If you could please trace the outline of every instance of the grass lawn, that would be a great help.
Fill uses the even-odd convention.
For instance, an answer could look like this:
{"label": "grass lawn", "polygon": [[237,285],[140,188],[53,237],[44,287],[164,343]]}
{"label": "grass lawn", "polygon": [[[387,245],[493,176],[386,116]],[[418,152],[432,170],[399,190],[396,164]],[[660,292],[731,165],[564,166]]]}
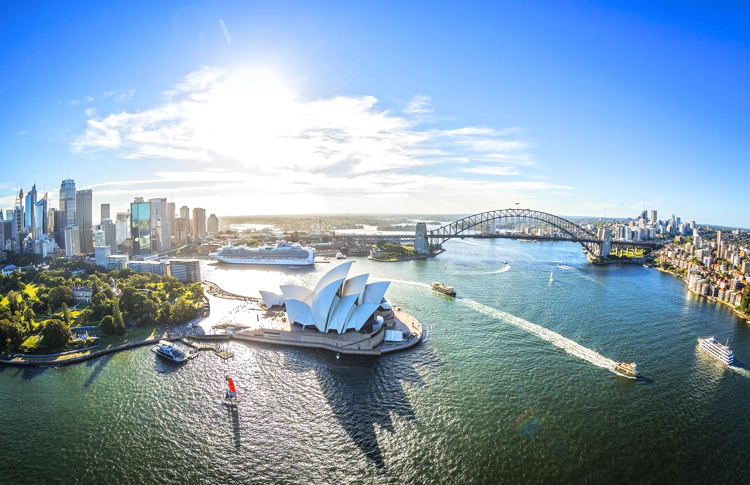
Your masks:
{"label": "grass lawn", "polygon": [[24,346],[31,350],[35,349],[41,341],[41,337],[37,335],[31,335],[23,342],[22,347]]}
{"label": "grass lawn", "polygon": [[[37,293],[37,289],[36,285],[32,284],[30,284],[25,287],[24,291],[27,295],[31,297],[35,297]],[[6,294],[6,296],[4,296],[0,302],[0,306],[4,306],[8,305],[9,301]]]}
{"label": "grass lawn", "polygon": [[130,342],[150,339],[162,335],[165,331],[165,327],[147,327],[143,328],[140,328],[128,331],[125,336],[102,336],[100,339],[101,349]]}

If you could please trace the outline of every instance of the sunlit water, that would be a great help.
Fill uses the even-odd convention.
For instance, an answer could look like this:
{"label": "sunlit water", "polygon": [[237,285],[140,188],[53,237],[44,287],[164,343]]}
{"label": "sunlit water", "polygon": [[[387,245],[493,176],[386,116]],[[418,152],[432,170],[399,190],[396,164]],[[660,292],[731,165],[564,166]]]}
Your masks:
{"label": "sunlit water", "polygon": [[[750,327],[723,306],[693,297],[679,279],[637,266],[590,267],[576,244],[465,240],[446,243],[447,252],[433,260],[402,263],[374,263],[358,257],[351,273],[369,272],[373,279],[393,280],[386,296],[422,321],[427,332],[426,341],[414,350],[377,359],[344,357],[338,360],[329,352],[231,343],[236,356],[227,362],[208,352],[180,368],[161,361],[146,347],[63,368],[34,370],[0,367],[0,483],[430,483],[747,483],[750,428],[750,374],[741,364],[750,361]],[[287,283],[312,284],[335,263],[287,273],[209,265],[208,277],[231,292],[249,295]],[[729,370],[696,349],[697,337],[711,336],[730,340],[740,367]],[[226,374],[233,375],[244,403],[236,414],[219,405]],[[243,320],[241,302],[214,302],[211,321]],[[636,381],[615,376],[609,368],[619,360],[636,361],[647,379]],[[455,287],[460,297],[453,300],[428,290],[435,279]]]}

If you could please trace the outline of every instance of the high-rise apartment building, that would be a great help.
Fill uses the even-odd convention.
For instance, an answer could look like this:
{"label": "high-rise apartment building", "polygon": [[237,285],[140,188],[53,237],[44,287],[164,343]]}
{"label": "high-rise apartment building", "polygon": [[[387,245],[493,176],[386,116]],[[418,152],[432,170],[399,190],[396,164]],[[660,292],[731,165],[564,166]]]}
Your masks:
{"label": "high-rise apartment building", "polygon": [[104,244],[110,248],[110,254],[116,254],[117,250],[117,241],[116,226],[110,219],[105,219],[100,225],[102,231],[104,235]]}
{"label": "high-rise apartment building", "polygon": [[110,204],[108,203],[102,203],[100,207],[101,214],[100,215],[100,222],[111,218],[110,211]]}
{"label": "high-rise apartment building", "polygon": [[205,209],[199,208],[193,208],[193,237],[197,239],[204,238],[206,235],[206,215]]}
{"label": "high-rise apartment building", "polygon": [[651,210],[650,222],[653,224],[656,224],[657,220],[657,210]]}
{"label": "high-rise apartment building", "polygon": [[93,252],[93,195],[91,189],[76,190],[76,198],[75,211],[76,223],[80,232],[80,244],[81,252],[88,254]]}
{"label": "high-rise apartment building", "polygon": [[219,221],[218,217],[214,214],[211,214],[207,220],[207,233],[210,234],[214,234],[218,232],[219,232]]}
{"label": "high-rise apartment building", "polygon": [[188,206],[182,206],[180,209],[180,218],[182,218],[188,220],[190,219],[190,212]]}
{"label": "high-rise apartment building", "polygon": [[133,241],[133,253],[138,254],[144,252],[149,252],[151,249],[151,226],[150,219],[151,211],[149,202],[144,202],[143,198],[137,197],[130,206],[130,236]]}
{"label": "high-rise apartment building", "polygon": [[59,210],[65,214],[65,222],[64,226],[71,225],[76,223],[75,210],[76,212],[76,189],[74,180],[70,179],[62,180],[59,197]]}
{"label": "high-rise apartment building", "polygon": [[72,257],[81,252],[80,243],[80,232],[78,226],[74,225],[68,225],[65,229],[65,251],[67,257]]}

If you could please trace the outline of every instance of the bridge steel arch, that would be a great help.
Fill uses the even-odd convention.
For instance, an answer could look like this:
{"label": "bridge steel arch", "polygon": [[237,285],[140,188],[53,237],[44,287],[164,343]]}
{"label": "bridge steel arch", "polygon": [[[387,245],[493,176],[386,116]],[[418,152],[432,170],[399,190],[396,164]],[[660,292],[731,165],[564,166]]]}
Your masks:
{"label": "bridge steel arch", "polygon": [[502,209],[475,214],[458,220],[429,232],[428,237],[433,244],[441,244],[452,238],[460,237],[467,231],[479,226],[486,225],[492,221],[523,220],[533,220],[545,223],[555,227],[568,236],[570,240],[580,243],[586,253],[595,259],[600,257],[602,241],[594,234],[580,226],[568,220],[555,215],[529,209]]}

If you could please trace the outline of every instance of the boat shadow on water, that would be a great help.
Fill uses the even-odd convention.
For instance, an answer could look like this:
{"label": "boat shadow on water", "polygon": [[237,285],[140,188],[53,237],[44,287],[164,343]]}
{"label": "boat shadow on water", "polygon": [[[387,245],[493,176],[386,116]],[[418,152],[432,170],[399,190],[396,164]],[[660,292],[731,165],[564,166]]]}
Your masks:
{"label": "boat shadow on water", "polygon": [[380,472],[388,472],[377,436],[378,428],[390,433],[395,433],[394,418],[419,425],[417,418],[404,388],[405,385],[420,387],[426,385],[416,367],[438,368],[444,364],[430,347],[421,345],[412,350],[379,357],[370,357],[342,355],[338,361],[332,352],[316,352],[295,349],[288,353],[289,359],[285,359],[285,366],[294,373],[314,371],[324,396],[336,419],[357,447]]}
{"label": "boat shadow on water", "polygon": [[233,442],[235,448],[239,450],[241,447],[241,439],[240,428],[239,409],[237,408],[227,407],[227,413],[231,423],[232,428]]}

